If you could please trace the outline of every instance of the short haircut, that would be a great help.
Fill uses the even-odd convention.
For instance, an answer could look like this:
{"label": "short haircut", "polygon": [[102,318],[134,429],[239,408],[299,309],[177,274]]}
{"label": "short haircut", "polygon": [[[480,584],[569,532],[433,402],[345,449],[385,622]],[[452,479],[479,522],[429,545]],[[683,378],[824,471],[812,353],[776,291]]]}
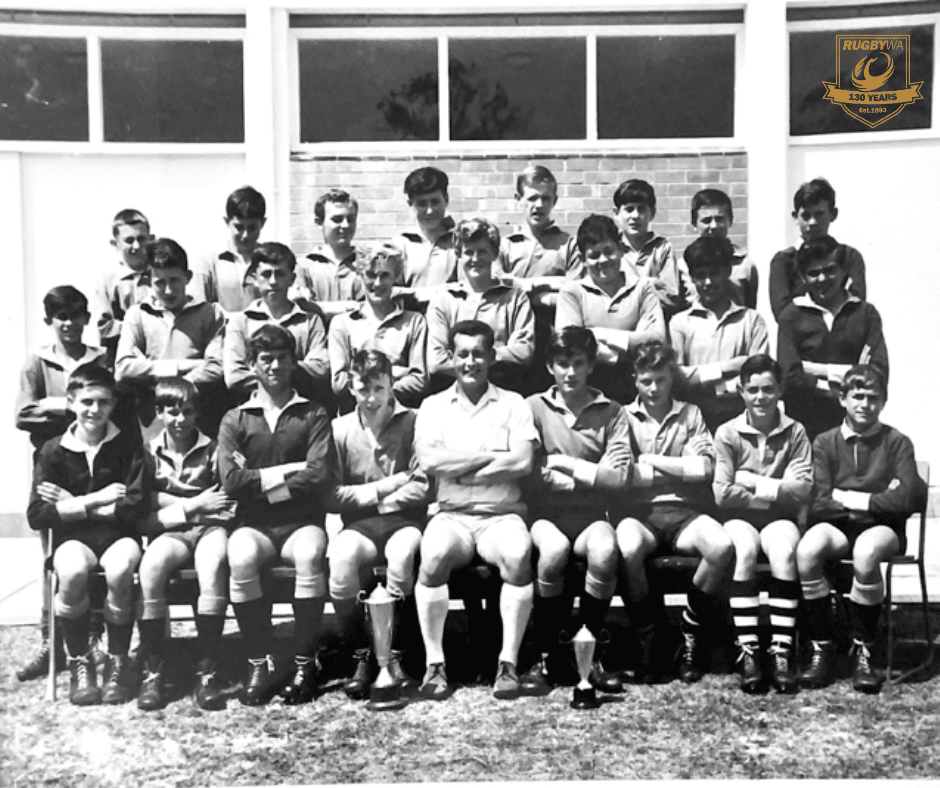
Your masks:
{"label": "short haircut", "polygon": [[539,185],[546,184],[551,186],[553,193],[557,193],[557,181],[554,175],[548,168],[541,165],[530,164],[518,174],[516,181],[516,194],[521,196],[525,188],[533,188]]}
{"label": "short haircut", "polygon": [[146,244],[146,258],[148,266],[156,270],[179,269],[185,271],[189,270],[187,253],[177,242],[169,238],[159,238]]}
{"label": "short haircut", "polygon": [[493,329],[487,324],[478,320],[463,320],[456,323],[448,332],[448,347],[451,351],[455,351],[455,340],[456,336],[461,335],[471,337],[484,337],[489,350],[493,351],[495,347],[495,335]]}
{"label": "short haircut", "polygon": [[284,328],[278,325],[266,324],[260,327],[251,334],[247,343],[249,362],[254,363],[261,352],[268,352],[284,350],[288,351],[291,357],[296,361],[297,355],[295,341],[292,335]]}
{"label": "short haircut", "polygon": [[112,221],[112,234],[116,239],[120,226],[131,226],[139,224],[146,224],[149,232],[150,226],[149,221],[143,213],[135,209],[124,209],[116,213]]}
{"label": "short haircut", "polygon": [[71,284],[52,288],[44,297],[43,302],[45,316],[48,320],[56,315],[62,313],[73,315],[79,312],[88,313],[88,301],[85,295]]}
{"label": "short haircut", "polygon": [[767,354],[758,354],[750,357],[743,362],[740,372],[740,380],[742,384],[746,385],[751,376],[771,372],[779,386],[783,384],[783,374],[781,366],[777,361]]}
{"label": "short haircut", "polygon": [[267,242],[259,244],[252,252],[250,263],[246,272],[246,277],[254,274],[261,263],[266,263],[272,265],[286,264],[288,270],[294,271],[296,267],[296,257],[289,247],[279,242]]}
{"label": "short haircut", "polygon": [[67,385],[67,394],[70,395],[82,388],[91,387],[99,387],[109,390],[113,398],[116,396],[116,384],[112,373],[106,368],[94,363],[86,363],[76,368],[69,377]]}
{"label": "short haircut", "polygon": [[228,221],[235,218],[246,219],[264,219],[266,215],[266,202],[264,196],[251,186],[246,185],[233,191],[227,198],[225,209]]}
{"label": "short haircut", "polygon": [[355,208],[358,214],[358,201],[343,189],[334,188],[319,196],[314,205],[314,211],[315,219],[317,224],[323,224],[325,217],[325,203],[344,204],[350,204]]}
{"label": "short haircut", "polygon": [[461,221],[457,226],[455,231],[456,241],[456,247],[458,254],[465,244],[470,242],[487,241],[495,253],[498,254],[500,243],[500,234],[496,225],[485,218],[477,217]]}
{"label": "short haircut", "polygon": [[396,247],[387,243],[383,243],[371,249],[357,249],[354,266],[357,272],[361,274],[375,270],[379,265],[386,264],[392,269],[396,281],[400,278],[403,272],[403,259],[401,251]]}
{"label": "short haircut", "polygon": [[410,202],[419,195],[428,194],[439,190],[447,197],[450,178],[444,172],[434,167],[424,167],[413,171],[406,178],[404,184],[404,192]]}
{"label": "short haircut", "polygon": [[693,196],[691,204],[691,222],[693,226],[697,224],[699,211],[703,208],[724,208],[728,215],[729,221],[733,222],[733,206],[730,198],[728,194],[721,190],[712,188],[707,188],[699,191]]}
{"label": "short haircut", "polygon": [[802,183],[795,193],[793,198],[794,208],[793,215],[795,216],[803,207],[825,201],[831,209],[836,209],[836,197],[835,190],[825,178],[818,177],[806,182]]}
{"label": "short haircut", "polygon": [[577,247],[583,255],[588,247],[607,241],[612,241],[620,245],[621,241],[620,230],[613,218],[607,215],[593,214],[582,220],[577,233]]}
{"label": "short haircut", "polygon": [[677,368],[677,358],[675,350],[669,345],[658,339],[656,340],[649,340],[638,345],[634,352],[633,359],[634,372],[638,375],[647,372],[667,369],[674,374]]}
{"label": "short haircut", "polygon": [[803,273],[814,262],[826,259],[835,252],[840,252],[836,256],[836,261],[839,265],[844,267],[843,255],[843,249],[836,240],[828,235],[818,238],[810,239],[802,243],[797,254],[797,271]]}
{"label": "short haircut", "polygon": [[383,352],[371,348],[357,351],[352,357],[349,370],[351,375],[359,377],[364,383],[373,381],[382,376],[393,377],[392,363]]}
{"label": "short haircut", "polygon": [[615,208],[619,208],[627,204],[634,203],[641,203],[649,206],[652,210],[656,210],[656,199],[655,190],[647,181],[639,179],[630,179],[620,184],[614,194],[613,200]]}
{"label": "short haircut", "polygon": [[161,409],[171,407],[182,407],[188,403],[196,406],[198,399],[198,391],[194,384],[186,379],[178,376],[169,378],[161,379],[157,382],[155,389],[155,398],[154,403],[156,408]]}
{"label": "short haircut", "polygon": [[860,364],[852,367],[846,372],[840,385],[841,394],[845,396],[855,389],[873,389],[879,391],[884,399],[887,400],[887,381],[883,373],[874,366],[867,364]]}
{"label": "short haircut", "polygon": [[734,249],[731,241],[727,238],[709,237],[700,237],[693,241],[685,250],[683,254],[684,259],[687,264],[690,276],[696,276],[699,271],[716,267],[726,267],[730,268],[733,264]]}
{"label": "short haircut", "polygon": [[589,362],[593,363],[596,359],[598,344],[593,332],[588,328],[581,326],[571,325],[563,328],[559,331],[552,333],[546,352],[546,362],[551,365],[558,357],[567,358],[579,354],[583,354],[587,357]]}

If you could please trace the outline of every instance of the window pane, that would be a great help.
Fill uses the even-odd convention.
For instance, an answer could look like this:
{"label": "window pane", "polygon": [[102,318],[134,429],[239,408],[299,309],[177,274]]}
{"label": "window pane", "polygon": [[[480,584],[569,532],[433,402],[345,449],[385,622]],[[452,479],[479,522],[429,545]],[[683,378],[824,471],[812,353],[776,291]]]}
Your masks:
{"label": "window pane", "polygon": [[520,139],[583,139],[585,135],[585,39],[540,39],[450,40],[450,137],[455,140]]}
{"label": "window pane", "polygon": [[597,42],[598,102],[598,133],[600,138],[650,138],[729,137],[734,133],[735,44],[734,35],[716,36],[599,37]]}
{"label": "window pane", "polygon": [[[864,52],[854,51],[840,58],[842,75],[837,74],[837,35],[910,35],[910,82],[925,82],[920,90],[921,98],[904,107],[902,111],[876,127],[880,130],[913,129],[930,128],[932,93],[934,26],[927,25],[885,29],[791,33],[790,38],[790,135],[801,135],[870,131],[869,127],[826,98],[827,90],[821,82],[830,82],[852,89],[851,72],[857,63],[868,55]],[[903,54],[893,54],[894,69],[892,77],[886,84],[886,89],[904,89],[905,67]],[[872,70],[877,74],[884,70],[878,64]]]}
{"label": "window pane", "polygon": [[0,140],[72,140],[83,141],[88,139],[87,58],[86,43],[83,39],[0,37]]}
{"label": "window pane", "polygon": [[102,46],[103,91],[105,139],[109,141],[138,142],[240,142],[244,141],[242,50],[241,41],[105,41]]}
{"label": "window pane", "polygon": [[300,110],[300,138],[302,142],[411,140],[436,140],[439,136],[437,45],[436,40],[400,41],[322,41],[300,40],[299,45]]}

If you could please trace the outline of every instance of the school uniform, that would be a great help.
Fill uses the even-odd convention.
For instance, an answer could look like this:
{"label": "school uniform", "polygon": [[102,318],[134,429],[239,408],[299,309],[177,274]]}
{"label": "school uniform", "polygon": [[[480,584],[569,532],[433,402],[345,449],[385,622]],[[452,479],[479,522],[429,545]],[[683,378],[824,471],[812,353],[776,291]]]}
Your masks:
{"label": "school uniform", "polygon": [[689,302],[689,281],[679,268],[673,246],[670,241],[663,236],[653,232],[650,237],[639,250],[635,249],[623,233],[622,240],[625,251],[621,263],[623,270],[631,270],[638,276],[659,280],[664,287],[657,287],[657,294],[662,304],[663,310],[667,318],[685,308]]}
{"label": "school uniform", "polygon": [[226,250],[218,254],[202,258],[194,269],[194,275],[191,285],[191,291],[194,296],[210,303],[218,304],[226,315],[241,312],[254,300],[260,296],[255,284],[246,278],[249,262],[241,259],[234,252]]}
{"label": "school uniform", "polygon": [[[806,287],[798,270],[798,248],[791,246],[775,254],[771,261],[769,276],[769,297],[774,318],[779,322],[786,307],[797,297],[807,293]],[[851,294],[864,301],[867,295],[865,262],[861,254],[855,248],[845,244],[840,244],[842,252],[842,265],[847,277],[847,288]]]}
{"label": "school uniform", "polygon": [[295,282],[291,290],[291,296],[317,302],[360,301],[365,300],[365,290],[355,270],[356,250],[352,249],[348,255],[338,262],[333,259],[327,245],[319,245],[309,254],[297,263]]}
{"label": "school uniform", "polygon": [[109,353],[109,364],[113,365],[114,359],[123,321],[129,308],[149,300],[152,292],[150,270],[146,267],[138,271],[133,270],[122,262],[116,261],[109,264],[101,276],[92,295],[91,304],[92,311],[98,315],[98,333],[101,344]]}
{"label": "school uniform", "polygon": [[[585,273],[583,260],[576,244],[576,239],[553,223],[541,231],[541,238],[537,239],[521,226],[514,227],[514,231],[502,238],[498,258],[498,265],[502,273],[519,278],[533,278],[557,276],[572,279],[581,279]],[[495,268],[494,275],[498,275]]]}
{"label": "school uniform", "polygon": [[435,286],[457,281],[456,246],[455,221],[450,217],[446,217],[444,224],[445,232],[432,243],[427,241],[419,231],[404,231],[390,241],[401,252],[403,260],[403,270],[401,279],[397,284],[410,288]]}
{"label": "school uniform", "polygon": [[[756,310],[759,285],[759,281],[757,268],[753,261],[749,258],[745,249],[732,241],[733,254],[732,259],[732,266],[729,284],[731,298],[734,303],[743,306]],[[697,299],[697,290],[689,272],[688,266],[683,256],[678,262],[680,273],[688,288],[688,301],[693,304]]]}

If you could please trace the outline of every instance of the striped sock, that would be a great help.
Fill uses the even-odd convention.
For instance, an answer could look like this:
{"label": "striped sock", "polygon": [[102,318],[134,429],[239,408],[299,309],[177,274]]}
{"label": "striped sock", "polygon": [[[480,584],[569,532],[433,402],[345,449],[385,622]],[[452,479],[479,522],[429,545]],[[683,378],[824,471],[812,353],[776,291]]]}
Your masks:
{"label": "striped sock", "polygon": [[796,613],[801,591],[800,582],[793,580],[787,580],[771,577],[769,588],[769,609],[771,629],[771,641],[776,644],[792,647],[796,624]]}
{"label": "striped sock", "polygon": [[756,645],[758,641],[759,605],[759,592],[756,580],[748,580],[746,581],[732,581],[729,598],[730,606],[739,644],[750,643]]}

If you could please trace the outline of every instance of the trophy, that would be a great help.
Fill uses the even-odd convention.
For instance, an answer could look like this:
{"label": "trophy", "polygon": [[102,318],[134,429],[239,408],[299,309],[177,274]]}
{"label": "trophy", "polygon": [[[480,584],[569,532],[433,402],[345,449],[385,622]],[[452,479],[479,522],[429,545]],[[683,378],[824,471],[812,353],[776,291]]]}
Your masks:
{"label": "trophy", "polygon": [[582,626],[570,643],[574,650],[577,671],[579,676],[579,681],[574,690],[570,707],[579,710],[594,709],[599,707],[595,689],[588,680],[592,670],[594,654],[597,640],[586,626]]}
{"label": "trophy", "polygon": [[401,686],[395,682],[388,670],[393,637],[395,604],[399,601],[399,597],[390,594],[383,585],[379,584],[368,598],[361,599],[368,612],[375,654],[380,670],[377,678],[370,688],[370,699],[366,706],[373,711],[401,710],[407,703],[402,697]]}

